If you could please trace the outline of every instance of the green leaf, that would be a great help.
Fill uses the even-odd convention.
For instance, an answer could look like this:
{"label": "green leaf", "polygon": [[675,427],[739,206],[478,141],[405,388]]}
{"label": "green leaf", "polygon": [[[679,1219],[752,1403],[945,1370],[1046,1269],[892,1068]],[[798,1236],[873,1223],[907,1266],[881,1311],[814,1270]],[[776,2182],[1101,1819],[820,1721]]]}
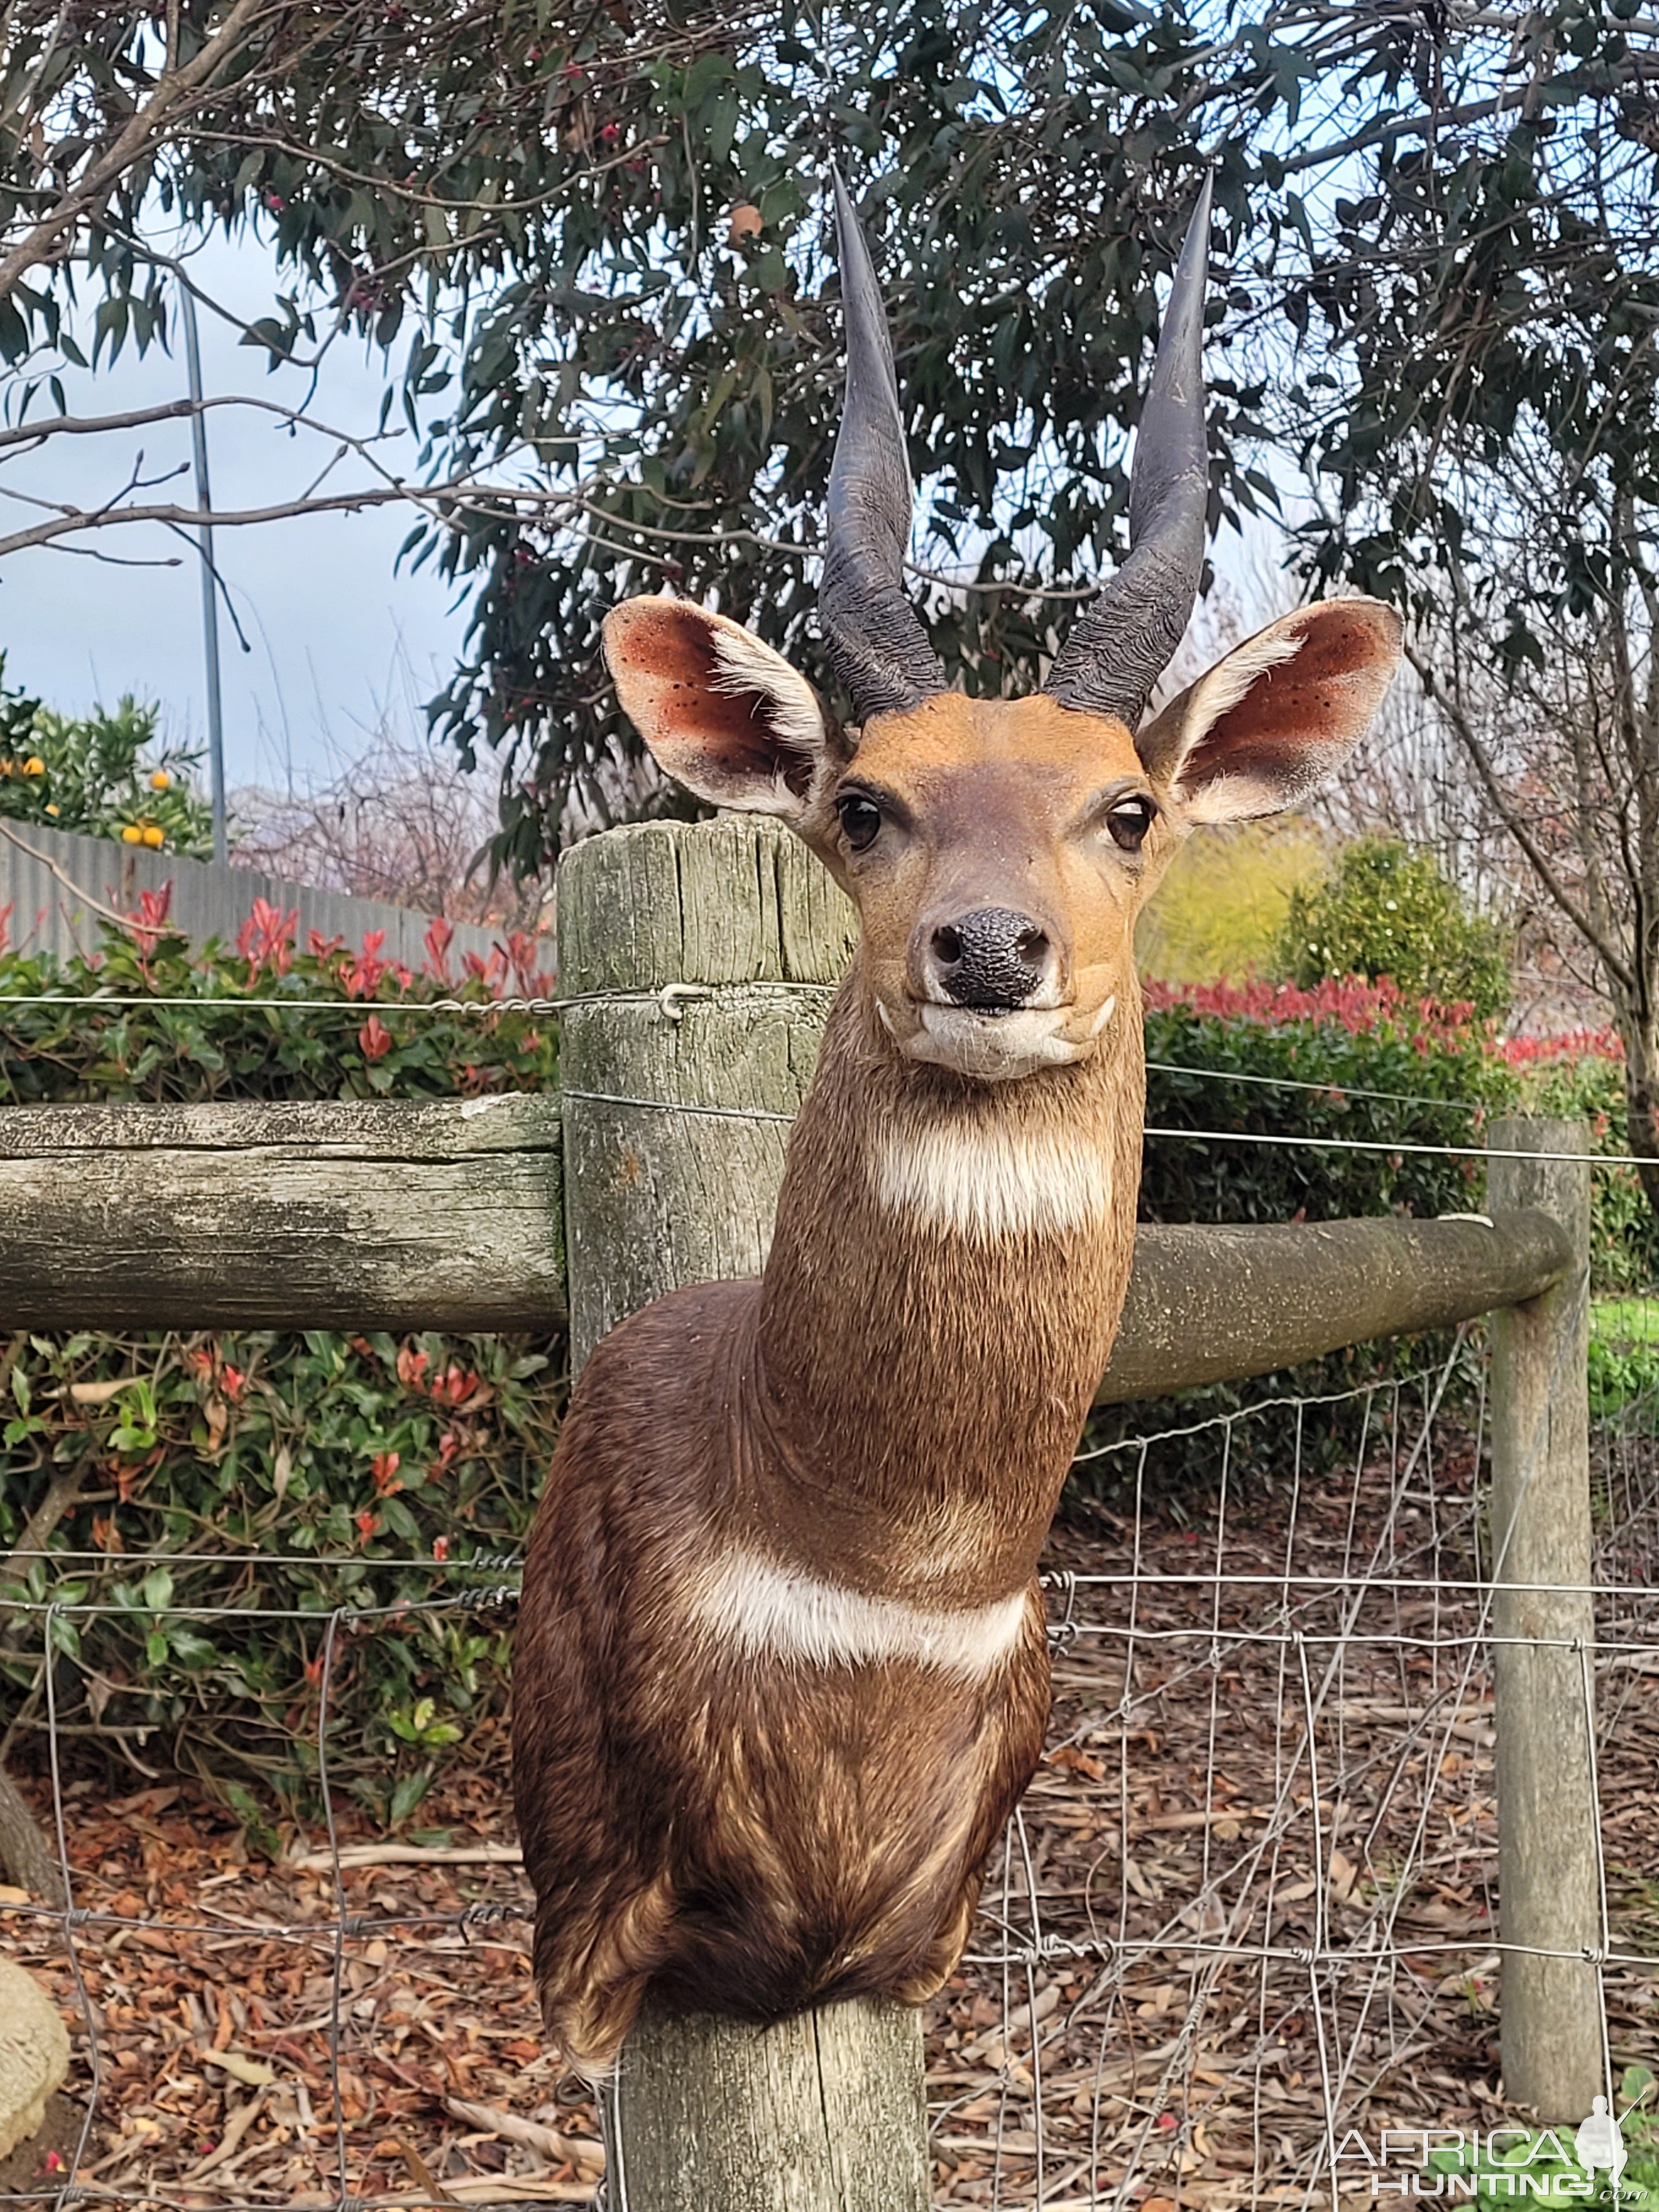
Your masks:
{"label": "green leaf", "polygon": [[434,1771],[428,1767],[418,1773],[402,1778],[393,1790],[388,1808],[388,1822],[394,1830],[402,1826],[422,1801],[430,1787]]}

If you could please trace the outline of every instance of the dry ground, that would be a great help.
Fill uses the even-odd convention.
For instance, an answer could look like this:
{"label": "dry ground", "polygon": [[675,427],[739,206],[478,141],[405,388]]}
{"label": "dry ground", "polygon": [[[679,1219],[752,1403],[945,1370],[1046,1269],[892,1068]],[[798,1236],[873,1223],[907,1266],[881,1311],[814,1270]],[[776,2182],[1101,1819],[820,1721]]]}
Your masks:
{"label": "dry ground", "polygon": [[[1489,2125],[1507,2117],[1497,2061],[1492,1689],[1477,1599],[1472,1449],[1456,1431],[1413,1453],[1401,1431],[1347,1471],[1185,1525],[1158,1509],[1067,1525],[1054,1541],[1057,1702],[1049,1753],[990,1883],[974,1950],[929,2024],[936,2191],[940,2206],[1206,2208],[1331,2204],[1329,2130]],[[511,1853],[503,1741],[492,1735],[421,1814],[452,1840],[401,1863],[348,1812],[340,1814],[341,1887],[315,1834],[273,1866],[191,1789],[165,1784],[112,1801],[92,1782],[70,1783],[64,1806],[80,1923],[66,1933],[1,1893],[0,1939],[52,1989],[75,2040],[74,2105],[30,2173],[0,2174],[0,2190],[61,2186],[85,2115],[76,2178],[94,2200],[321,2208],[347,2197],[416,2203],[586,2203],[600,2161],[592,2119],[542,2043],[526,1965],[525,1892]],[[1615,2062],[1659,2055],[1659,1651],[1650,1447],[1637,1446],[1603,1472],[1601,1572],[1619,1587],[1603,1607],[1598,1698],[1613,1960],[1603,1977]],[[1340,2203],[1370,2202],[1360,2168],[1347,2168]]]}

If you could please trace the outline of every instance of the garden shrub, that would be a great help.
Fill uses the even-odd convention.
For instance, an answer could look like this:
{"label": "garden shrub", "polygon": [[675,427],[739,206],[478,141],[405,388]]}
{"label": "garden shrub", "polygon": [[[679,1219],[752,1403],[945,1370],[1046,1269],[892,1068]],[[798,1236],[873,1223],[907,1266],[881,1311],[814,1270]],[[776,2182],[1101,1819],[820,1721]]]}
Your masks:
{"label": "garden shrub", "polygon": [[[1152,981],[1146,985],[1148,1129],[1207,1133],[1146,1138],[1139,1218],[1155,1223],[1267,1223],[1395,1213],[1427,1217],[1481,1208],[1485,1172],[1479,1159],[1455,1156],[1483,1146],[1490,1117],[1516,1102],[1520,1079],[1492,1049],[1489,1029],[1468,1006],[1410,998],[1394,981],[1349,979],[1305,990],[1263,983],[1172,990]],[[1092,1419],[1085,1447],[1093,1449],[1155,1431],[1176,1430],[1275,1397],[1319,1398],[1402,1376],[1443,1357],[1450,1339],[1398,1339],[1346,1349],[1301,1369],[1182,1394],[1171,1401],[1104,1409]],[[1236,1425],[1227,1455],[1230,1475],[1280,1483],[1296,1459],[1318,1468],[1349,1449],[1366,1414],[1362,1401],[1267,1412]],[[1158,1446],[1148,1457],[1144,1480],[1171,1501],[1217,1479],[1226,1434],[1213,1427]],[[1135,1479],[1139,1455],[1128,1449],[1084,1462],[1073,1482],[1085,1494],[1121,1496]],[[1386,1149],[1346,1150],[1352,1140]],[[1413,1146],[1456,1150],[1418,1153]]]}
{"label": "garden shrub", "polygon": [[[1496,1049],[1521,1080],[1524,1111],[1585,1121],[1590,1127],[1591,1148],[1618,1155],[1629,1152],[1622,1045],[1614,1031],[1583,1030],[1550,1037],[1510,1039]],[[1659,1227],[1634,1168],[1611,1165],[1592,1170],[1591,1287],[1598,1295],[1637,1291],[1659,1284]]]}
{"label": "garden shrub", "polygon": [[0,816],[45,828],[113,838],[199,857],[211,855],[211,811],[207,801],[191,788],[190,774],[200,755],[156,744],[159,710],[124,696],[113,714],[98,707],[84,717],[64,717],[0,681]]}
{"label": "garden shrub", "polygon": [[[70,1742],[88,1735],[142,1766],[169,1764],[205,1775],[269,1843],[270,1795],[295,1805],[314,1799],[327,1623],[339,1607],[327,1694],[330,1774],[395,1823],[410,1818],[446,1752],[503,1692],[505,1650],[499,1616],[450,1601],[503,1580],[501,1560],[521,1540],[551,1451],[564,1354],[558,1343],[309,1333],[18,1337],[0,1346],[0,1550],[15,1544],[54,1479],[79,1478],[79,1496],[53,1538],[64,1559],[28,1563],[21,1576],[31,1598],[110,1607],[106,1614],[52,1616],[58,1710]],[[489,1003],[510,969],[525,996],[546,992],[525,941],[451,975],[447,923],[433,925],[422,975],[385,962],[374,934],[356,950],[317,939],[298,951],[293,917],[259,902],[234,951],[215,945],[194,954],[167,931],[164,894],[91,959],[0,958],[0,1101],[319,1099],[540,1091],[556,1080],[556,1033],[550,1023]],[[42,1616],[13,1612],[0,1640],[0,1670],[28,1726],[42,1717]],[[339,1012],[283,1005],[308,999],[343,1002]],[[459,1011],[418,1012],[433,999],[473,1003]]]}
{"label": "garden shrub", "polygon": [[[1145,1146],[1140,1218],[1157,1222],[1278,1222],[1395,1212],[1429,1216],[1479,1207],[1485,1174],[1479,1160],[1413,1153],[1407,1146],[1480,1148],[1491,1115],[1514,1103],[1521,1087],[1513,1072],[1492,1054],[1488,1033],[1468,1006],[1411,999],[1390,979],[1370,984],[1352,978],[1305,990],[1263,983],[1200,987],[1177,993],[1154,982],[1145,986],[1149,1128],[1237,1133],[1243,1142],[1153,1137]],[[1354,1142],[1402,1148],[1372,1152],[1344,1149]]]}
{"label": "garden shrub", "polygon": [[1342,847],[1329,879],[1315,890],[1297,886],[1291,896],[1282,943],[1282,972],[1291,982],[1308,988],[1333,975],[1392,980],[1410,1000],[1434,999],[1448,1004],[1468,1001],[1479,1018],[1499,1016],[1512,996],[1508,952],[1504,933],[1493,921],[1472,910],[1441,872],[1432,853],[1395,839],[1367,836]]}
{"label": "garden shrub", "polygon": [[[215,944],[196,953],[168,924],[169,891],[143,893],[130,933],[106,928],[100,953],[61,963],[53,955],[0,957],[0,1103],[91,1101],[307,1100],[398,1096],[436,1097],[549,1087],[556,1065],[556,1027],[520,1012],[490,1011],[491,994],[510,978],[522,996],[545,995],[550,981],[534,971],[535,941],[514,935],[486,962],[469,952],[458,977],[450,971],[451,925],[438,920],[428,933],[422,975],[381,957],[384,932],[370,932],[356,951],[313,932],[304,951],[295,946],[297,916],[257,898],[234,951]],[[474,1001],[480,1011],[428,1013],[413,1010],[430,1000]],[[323,1011],[303,1011],[283,1001],[333,1001]]]}
{"label": "garden shrub", "polygon": [[1194,836],[1182,846],[1136,927],[1136,957],[1143,973],[1170,984],[1207,983],[1220,979],[1239,980],[1272,972],[1280,949],[1291,896],[1297,886],[1310,889],[1324,879],[1328,866],[1325,841],[1301,817],[1271,817]]}

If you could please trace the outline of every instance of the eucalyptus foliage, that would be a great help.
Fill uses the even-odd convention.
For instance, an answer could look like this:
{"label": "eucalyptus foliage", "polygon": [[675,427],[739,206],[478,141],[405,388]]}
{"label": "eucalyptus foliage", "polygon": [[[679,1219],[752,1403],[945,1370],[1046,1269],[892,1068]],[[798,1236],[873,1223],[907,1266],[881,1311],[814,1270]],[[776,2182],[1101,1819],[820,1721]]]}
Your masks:
{"label": "eucalyptus foliage", "polygon": [[[166,335],[169,298],[153,243],[163,222],[257,234],[284,289],[251,334],[272,358],[305,361],[343,328],[388,348],[388,410],[418,431],[434,495],[405,547],[472,592],[468,652],[434,712],[465,756],[494,747],[503,766],[506,857],[529,867],[569,821],[654,803],[596,653],[599,614],[626,592],[664,586],[709,595],[816,673],[813,554],[836,404],[838,321],[823,209],[829,158],[848,167],[877,240],[924,501],[917,582],[945,667],[971,690],[1024,688],[1124,537],[1124,451],[1143,386],[1160,279],[1206,161],[1218,171],[1212,381],[1212,520],[1267,500],[1300,459],[1323,496],[1305,545],[1316,574],[1364,582],[1431,623],[1457,612],[1474,654],[1500,671],[1526,665],[1550,623],[1644,575],[1640,515],[1616,520],[1615,489],[1643,507],[1659,469],[1652,374],[1656,23],[1629,0],[1468,11],[1350,9],[1325,0],[1260,0],[1237,15],[1205,0],[1103,0],[1061,9],[1038,0],[880,0],[843,14],[675,0],[654,9],[565,9],[550,0],[349,0],[324,12],[287,0],[197,0],[161,17],[118,8],[14,10],[0,52],[0,347],[14,368],[13,408],[46,409],[70,289],[90,294],[105,353]],[[1516,468],[1562,486],[1558,527],[1517,583],[1503,573],[1506,489]]]}

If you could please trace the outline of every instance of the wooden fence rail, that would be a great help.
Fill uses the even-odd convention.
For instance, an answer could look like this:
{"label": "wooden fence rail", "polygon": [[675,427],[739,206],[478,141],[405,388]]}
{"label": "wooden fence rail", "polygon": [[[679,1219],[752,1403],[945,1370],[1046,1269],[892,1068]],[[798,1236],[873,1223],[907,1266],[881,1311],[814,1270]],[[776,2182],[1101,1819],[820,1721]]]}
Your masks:
{"label": "wooden fence rail", "polygon": [[[583,997],[564,1019],[561,1095],[422,1103],[0,1109],[0,1328],[376,1327],[544,1332],[568,1321],[575,1366],[614,1320],[680,1282],[757,1269],[764,1255],[789,1121],[810,1078],[827,996],[849,949],[847,909],[814,861],[769,826],[726,822],[621,830],[576,848],[562,871],[562,990]],[[1509,1582],[1588,1581],[1584,1314],[1589,1248],[1587,1180],[1529,1168],[1492,1176],[1492,1216],[1240,1228],[1143,1228],[1122,1331],[1098,1398],[1112,1403],[1283,1368],[1351,1343],[1516,1309],[1495,1365],[1494,1474]],[[620,2212],[921,2212],[927,2199],[918,2021],[894,2006],[841,2006],[763,2032],[720,2021],[646,2020],[625,2051],[609,2118]],[[1498,1587],[1495,1619],[1513,1651],[1498,1681],[1504,1928],[1528,1955],[1583,1946],[1595,1804],[1587,1711],[1573,1684],[1592,1682],[1589,1605],[1553,1606]],[[1602,2042],[1593,1972],[1536,1972],[1504,1968],[1504,2047],[1511,2087],[1553,2120],[1583,2117],[1586,2083],[1601,2084]],[[1582,1130],[1510,1123],[1510,1150],[1582,1151]],[[1581,1811],[1553,1843],[1538,1833],[1568,1799]]]}
{"label": "wooden fence rail", "polygon": [[64,1329],[323,1328],[550,1332],[565,1319],[558,1102],[504,1095],[464,1101],[155,1106],[85,1105],[0,1108],[0,1327]]}
{"label": "wooden fence rail", "polygon": [[[561,1181],[564,1120],[589,1187],[572,1194],[572,1242],[592,1242],[607,1210],[655,1206],[669,1150],[684,1149],[706,1182],[714,1166],[745,1193],[781,1159],[782,1128],[769,1121],[710,1135],[706,1125],[636,1127],[624,1140],[633,1172],[586,1153],[596,1140],[583,1100],[507,1096],[421,1103],[0,1108],[0,1328],[377,1328],[548,1333],[567,1319]],[[1426,1222],[1390,1218],[1241,1228],[1141,1226],[1125,1321],[1097,1402],[1115,1403],[1279,1370],[1358,1341],[1443,1327],[1538,1296],[1570,1271],[1571,1243],[1558,1220],[1534,1207]],[[578,1281],[578,1334],[584,1346],[645,1297],[639,1239],[625,1263]],[[631,1007],[633,1030],[658,1061],[674,1050],[708,1078],[714,1022],[752,1024],[753,1012],[707,1011],[689,1029],[672,1025],[650,1004]],[[745,1200],[745,1264],[757,1266],[769,1227],[769,1206]],[[596,1012],[578,1010],[564,1062],[592,1052],[579,1030]],[[799,1053],[775,1061],[787,1084],[804,1081]]]}

